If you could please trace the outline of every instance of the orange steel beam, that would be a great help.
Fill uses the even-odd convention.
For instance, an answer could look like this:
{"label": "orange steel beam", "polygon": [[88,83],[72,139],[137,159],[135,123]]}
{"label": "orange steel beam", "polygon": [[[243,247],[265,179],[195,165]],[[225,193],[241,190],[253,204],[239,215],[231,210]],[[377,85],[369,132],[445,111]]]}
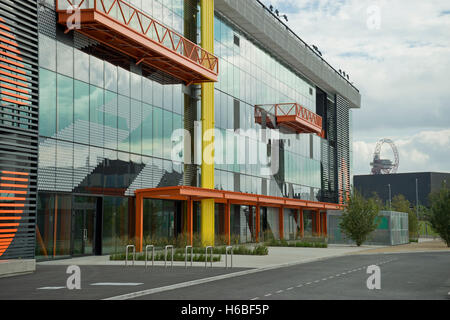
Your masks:
{"label": "orange steel beam", "polygon": [[142,195],[136,195],[136,201],[135,226],[136,248],[137,252],[142,252],[143,250],[143,211],[144,199]]}
{"label": "orange steel beam", "polygon": [[301,208],[314,210],[317,209],[341,210],[346,206],[335,204],[318,202],[301,200],[269,196],[249,194],[217,190],[204,189],[195,187],[181,186],[176,187],[169,187],[153,189],[144,189],[136,191],[136,195],[141,195],[145,198],[165,199],[170,200],[174,198],[181,198],[191,197],[194,201],[198,201],[202,199],[212,199],[224,202],[224,200],[239,204],[258,205],[268,207],[278,207],[282,206],[294,208]]}
{"label": "orange steel beam", "polygon": [[[116,0],[107,4],[104,0],[96,0],[93,7],[84,1],[79,4],[80,21],[81,27],[77,31],[133,58],[138,62],[160,70],[177,78],[186,83],[216,82],[218,78],[218,58],[152,18],[123,0]],[[68,0],[58,0],[56,10],[59,14],[59,23],[65,25],[72,14],[66,12],[67,5],[72,3]],[[132,13],[126,17],[124,12]],[[116,12],[115,17],[110,13]]]}
{"label": "orange steel beam", "polygon": [[317,236],[320,236],[321,235],[321,231],[320,216],[320,210],[317,210],[316,213],[316,230]]}

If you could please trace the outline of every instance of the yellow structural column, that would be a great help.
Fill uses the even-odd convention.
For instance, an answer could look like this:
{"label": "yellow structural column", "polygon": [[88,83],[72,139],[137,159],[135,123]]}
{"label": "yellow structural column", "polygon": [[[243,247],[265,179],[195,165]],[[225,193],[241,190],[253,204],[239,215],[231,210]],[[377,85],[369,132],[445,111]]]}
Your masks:
{"label": "yellow structural column", "polygon": [[[214,189],[215,185],[214,174],[214,134],[215,120],[214,87],[214,83],[204,83],[202,87],[202,150],[201,183],[202,188]],[[213,54],[214,52],[214,0],[201,0],[201,40],[202,48]],[[215,241],[215,204],[214,200],[202,200],[201,205],[201,237],[203,246],[213,246]]]}

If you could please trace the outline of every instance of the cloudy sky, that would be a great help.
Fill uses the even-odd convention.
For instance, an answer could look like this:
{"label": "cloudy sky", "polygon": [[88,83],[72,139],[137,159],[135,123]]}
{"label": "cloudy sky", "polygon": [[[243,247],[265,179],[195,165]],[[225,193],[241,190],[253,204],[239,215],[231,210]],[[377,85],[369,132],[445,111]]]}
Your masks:
{"label": "cloudy sky", "polygon": [[[382,138],[390,138],[397,144],[400,155],[400,163],[399,172],[431,171],[450,172],[450,0],[262,0],[267,6],[271,4],[283,14],[287,14],[289,19],[288,25],[307,43],[317,45],[323,54],[325,59],[337,69],[345,70],[362,94],[362,109],[353,111],[354,174],[368,174],[376,143]],[[390,159],[393,153],[386,146],[381,152]]]}

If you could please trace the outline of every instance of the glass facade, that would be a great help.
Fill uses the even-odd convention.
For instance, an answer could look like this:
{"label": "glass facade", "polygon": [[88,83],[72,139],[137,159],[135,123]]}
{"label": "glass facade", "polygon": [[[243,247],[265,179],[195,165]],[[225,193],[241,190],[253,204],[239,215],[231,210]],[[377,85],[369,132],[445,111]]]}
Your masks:
{"label": "glass facade", "polygon": [[[181,84],[162,84],[143,75],[143,69],[131,60],[127,66],[93,52],[77,36],[63,35],[61,28],[53,38],[46,33],[39,33],[39,165],[38,180],[39,202],[37,255],[44,258],[101,253],[108,254],[123,250],[124,245],[134,240],[134,192],[139,189],[156,188],[182,185],[184,175],[184,163],[172,161],[172,151],[175,145],[172,135],[176,130],[185,128],[185,110],[187,98],[192,98]],[[318,201],[321,188],[321,138],[315,135],[280,132],[280,146],[275,149],[262,140],[260,134],[261,126],[255,122],[255,105],[296,102],[316,113],[316,87],[276,59],[220,16],[215,15],[215,53],[219,58],[219,81],[215,86],[216,162],[215,189]],[[144,239],[174,239],[187,230],[186,208],[180,201],[146,200],[144,204]],[[187,29],[193,18],[185,22],[186,10],[200,13],[188,0],[135,0],[129,2],[181,34],[192,33]],[[231,209],[231,235],[240,243],[256,241],[256,216],[254,207],[233,205]],[[261,208],[260,238],[280,238],[279,210],[275,208]],[[298,237],[300,226],[298,211],[287,209],[284,218],[284,235],[289,239]],[[217,204],[215,216],[217,238],[225,234],[225,205]],[[279,170],[272,175],[263,174],[263,167],[272,161],[273,152],[280,152]],[[201,217],[199,205],[194,203],[194,232],[199,233]],[[312,232],[312,217],[305,213],[305,232]],[[190,102],[197,112],[193,119],[187,121],[200,120],[200,102]],[[197,18],[197,42],[200,26]]]}
{"label": "glass facade", "polygon": [[[255,105],[291,102],[297,102],[315,113],[316,99],[315,87],[291,71],[237,30],[232,27],[221,17],[215,16],[215,53],[219,58],[220,71],[219,80],[215,87],[215,124],[220,138],[216,146],[216,189],[310,200],[317,200],[321,185],[321,138],[315,135],[288,133],[280,132],[280,139],[283,143],[280,153],[279,179],[262,174],[262,165],[270,163],[268,145],[259,138],[261,126],[255,122]],[[249,137],[248,130],[256,130],[257,134]],[[252,158],[252,154],[259,155],[258,159]],[[235,132],[240,129],[241,133]]]}

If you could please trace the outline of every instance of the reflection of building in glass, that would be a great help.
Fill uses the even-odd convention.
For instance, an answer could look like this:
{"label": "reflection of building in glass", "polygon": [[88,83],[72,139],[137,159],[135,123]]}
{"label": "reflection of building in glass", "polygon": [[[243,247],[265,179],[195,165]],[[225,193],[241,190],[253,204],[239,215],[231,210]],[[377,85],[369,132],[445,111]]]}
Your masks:
{"label": "reflection of building in glass", "polygon": [[[24,214],[30,218],[31,225],[17,234],[29,238],[28,249],[6,251],[6,257],[34,256],[33,245],[37,259],[50,259],[76,255],[107,254],[123,250],[125,244],[189,238],[202,233],[201,201],[204,197],[195,195],[185,196],[181,188],[166,195],[164,188],[181,186],[202,187],[200,165],[172,162],[173,132],[185,128],[195,140],[196,122],[202,121],[200,87],[186,81],[186,69],[207,66],[203,54],[196,58],[194,53],[202,30],[212,26],[202,26],[198,18],[201,7],[195,0],[143,1],[139,9],[185,39],[183,46],[165,57],[177,66],[177,71],[161,68],[147,56],[136,60],[135,52],[117,43],[105,43],[94,34],[80,30],[65,33],[65,27],[58,22],[59,15],[52,0],[46,0],[27,18],[36,20],[37,30],[29,30],[28,38],[16,33],[15,41],[27,51],[17,59],[9,53],[7,64],[12,67],[24,62],[24,80],[17,79],[18,71],[1,79],[2,89],[30,98],[33,110],[18,126],[11,124],[11,113],[1,113],[1,152],[9,155],[9,161],[0,160],[0,170],[30,173],[30,204]],[[222,133],[223,141],[215,146],[226,161],[215,164],[214,186],[228,195],[215,199],[213,232],[217,241],[242,243],[255,242],[270,238],[295,239],[307,235],[326,234],[326,210],[335,207],[350,188],[350,109],[360,107],[360,93],[293,34],[275,22],[269,11],[254,0],[244,3],[266,18],[252,23],[224,0],[215,0],[214,33],[214,53],[218,58],[218,78],[214,90],[214,125]],[[308,115],[322,121],[322,133],[300,133],[285,126],[279,127],[275,117],[271,126],[264,121],[255,121],[255,105],[294,103],[309,111]],[[264,175],[262,162],[251,164],[251,156],[254,151],[269,162],[279,155],[279,170],[273,175]],[[251,130],[281,129],[279,141],[244,135]],[[157,196],[138,200],[138,191],[159,189]],[[264,35],[261,28],[269,23],[279,37]],[[19,137],[10,137],[20,150],[8,149],[11,141],[2,137],[19,132]],[[208,71],[198,69],[189,76],[211,76],[213,68]],[[160,56],[171,44],[167,37],[160,45]],[[23,0],[4,6],[13,12],[15,6],[23,6]],[[29,158],[16,159],[17,152],[30,152]],[[116,30],[110,30],[116,42],[123,34]],[[24,121],[33,121],[34,129],[22,127]],[[14,31],[13,21],[0,21]],[[12,97],[2,92],[2,104]],[[24,29],[30,26],[19,16],[15,21],[23,21]],[[16,106],[27,100],[16,97]],[[30,83],[31,88],[22,87],[23,83]],[[157,30],[146,36],[154,38]],[[130,25],[135,33],[138,25]],[[22,144],[31,144],[29,150]]]}

